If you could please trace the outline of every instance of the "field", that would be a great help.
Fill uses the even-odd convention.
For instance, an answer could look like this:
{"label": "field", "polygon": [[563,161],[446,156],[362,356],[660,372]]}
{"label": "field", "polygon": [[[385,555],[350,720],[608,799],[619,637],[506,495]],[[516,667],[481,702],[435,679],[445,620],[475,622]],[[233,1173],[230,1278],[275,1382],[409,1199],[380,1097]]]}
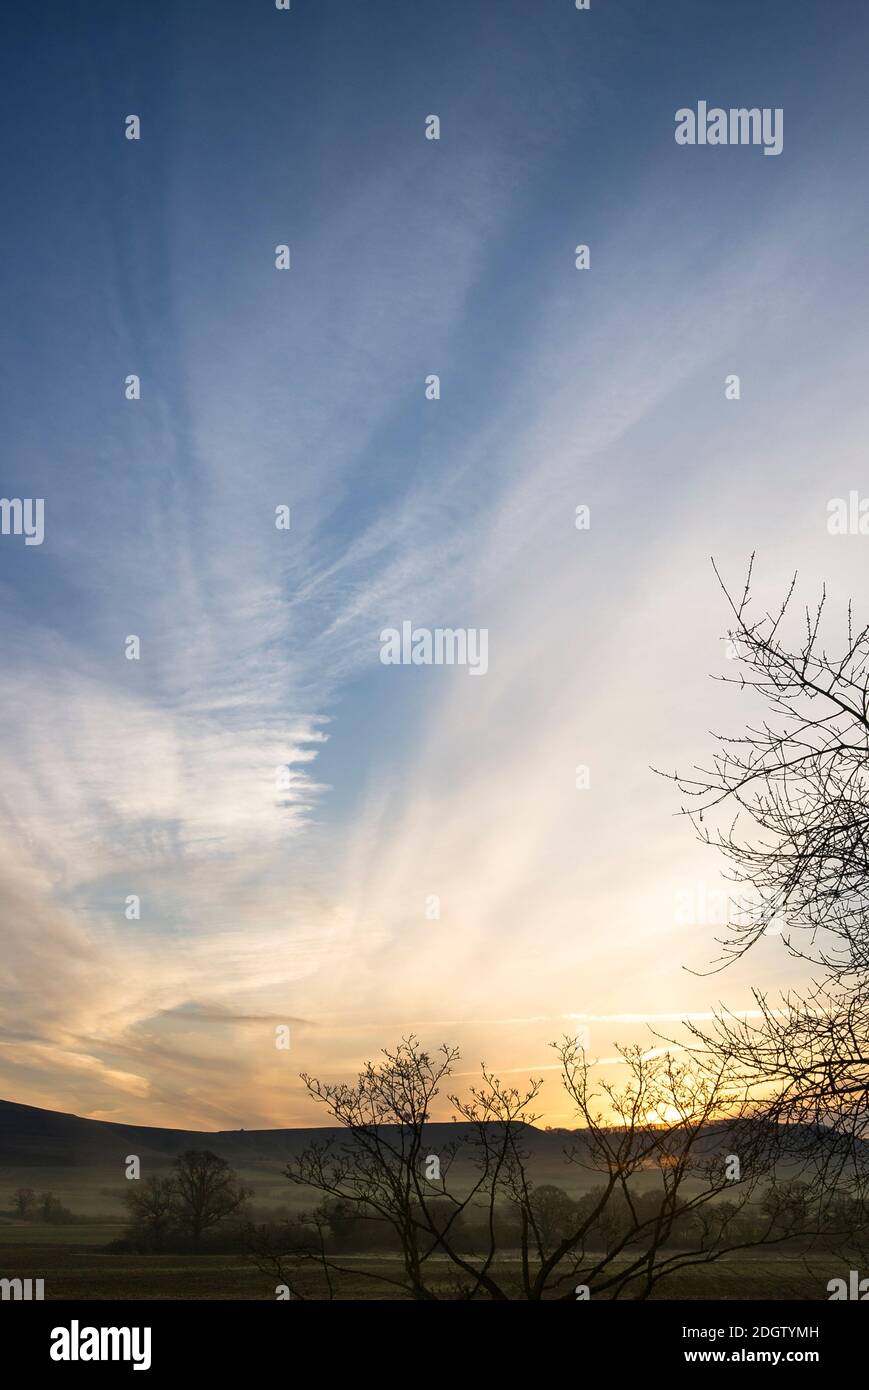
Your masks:
{"label": "field", "polygon": [[[253,1196],[252,1218],[258,1222],[278,1223],[316,1205],[318,1194],[289,1183],[284,1173],[288,1161],[313,1142],[334,1136],[334,1131],[311,1130],[196,1132],[117,1125],[0,1101],[0,1278],[43,1278],[47,1300],[275,1300],[276,1276],[262,1273],[245,1253],[149,1255],[117,1252],[108,1248],[125,1234],[126,1156],[141,1155],[143,1175],[166,1175],[179,1154],[190,1148],[205,1149],[224,1157]],[[781,1249],[734,1256],[677,1273],[660,1284],[653,1297],[671,1299],[728,1299],[826,1300],[828,1279],[848,1273],[841,1258]],[[600,1180],[586,1167],[565,1165],[564,1146],[583,1143],[583,1136],[525,1128],[524,1141],[529,1152],[529,1174],[536,1185],[556,1184],[574,1201]],[[398,1262],[390,1254],[354,1254],[335,1258],[351,1271],[336,1285],[336,1298],[373,1299],[401,1296],[390,1285],[364,1278],[364,1271],[390,1278],[400,1274]],[[15,1192],[23,1186],[39,1194],[53,1192],[72,1217],[66,1224],[13,1218]],[[518,1260],[507,1250],[493,1271],[498,1281],[518,1287]],[[455,1125],[427,1126],[426,1140],[435,1154],[455,1139]],[[320,1275],[311,1270],[299,1287],[308,1297],[321,1296]],[[447,1298],[452,1286],[451,1267],[444,1261],[439,1291]],[[456,1185],[460,1188],[465,1175],[457,1164]]]}
{"label": "field", "polygon": [[[122,1232],[118,1224],[96,1224],[74,1228],[24,1227],[0,1229],[0,1277],[44,1278],[46,1300],[274,1300],[274,1279],[258,1271],[248,1257],[241,1255],[133,1255],[109,1253],[103,1247]],[[653,1297],[672,1299],[727,1299],[826,1300],[828,1279],[843,1272],[841,1260],[782,1254],[729,1257],[707,1267],[678,1273],[661,1285]],[[345,1276],[335,1296],[342,1299],[382,1299],[396,1296],[388,1287],[360,1276]],[[384,1257],[347,1255],[339,1263],[355,1270],[367,1270],[391,1277],[399,1274],[398,1262]],[[497,1273],[509,1279],[514,1261],[502,1260]],[[301,1283],[309,1297],[316,1293],[313,1277]],[[448,1289],[449,1270],[444,1263],[444,1294]]]}

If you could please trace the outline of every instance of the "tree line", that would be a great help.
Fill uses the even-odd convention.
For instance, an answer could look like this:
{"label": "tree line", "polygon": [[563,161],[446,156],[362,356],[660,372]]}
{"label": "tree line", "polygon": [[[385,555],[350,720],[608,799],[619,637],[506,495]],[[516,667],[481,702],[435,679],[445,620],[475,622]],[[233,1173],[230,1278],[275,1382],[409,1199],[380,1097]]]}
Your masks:
{"label": "tree line", "polygon": [[68,1224],[78,1219],[53,1191],[46,1191],[39,1194],[31,1187],[20,1187],[13,1193],[11,1215],[18,1220],[54,1224]]}

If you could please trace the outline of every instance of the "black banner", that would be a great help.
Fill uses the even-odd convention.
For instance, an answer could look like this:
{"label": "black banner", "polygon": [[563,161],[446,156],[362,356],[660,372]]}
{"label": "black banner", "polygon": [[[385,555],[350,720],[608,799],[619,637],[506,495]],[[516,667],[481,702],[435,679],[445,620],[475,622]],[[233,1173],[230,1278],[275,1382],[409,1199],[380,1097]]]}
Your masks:
{"label": "black banner", "polygon": [[292,1301],[271,1303],[123,1302],[3,1304],[2,1313],[7,1355],[14,1354],[25,1370],[62,1376],[122,1372],[161,1376],[177,1372],[215,1373],[224,1376],[267,1370],[297,1374],[301,1348],[316,1362],[319,1347],[326,1370],[351,1352],[357,1361],[366,1345],[373,1361],[407,1354],[429,1377],[435,1366],[457,1369],[465,1362],[467,1334],[487,1364],[513,1366],[527,1355],[538,1363],[556,1352],[560,1363],[572,1347],[581,1361],[617,1371],[651,1374],[683,1370],[702,1378],[715,1367],[765,1366],[776,1371],[805,1366],[824,1375],[852,1364],[865,1350],[867,1315],[861,1303],[703,1302],[592,1302],[549,1304],[527,1324],[517,1323],[514,1314],[494,1304],[473,1314],[453,1306],[446,1315],[441,1306],[387,1302]]}

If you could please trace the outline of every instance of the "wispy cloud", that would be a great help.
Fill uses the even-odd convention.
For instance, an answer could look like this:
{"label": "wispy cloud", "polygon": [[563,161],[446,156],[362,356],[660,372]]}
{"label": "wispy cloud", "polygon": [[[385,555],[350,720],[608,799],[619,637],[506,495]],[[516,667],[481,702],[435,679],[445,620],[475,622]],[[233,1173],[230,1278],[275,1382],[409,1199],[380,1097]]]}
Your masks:
{"label": "wispy cloud", "polygon": [[[375,93],[365,64],[347,61],[348,85],[313,122],[273,54],[261,54],[261,81],[240,106],[213,87],[228,30],[178,26],[176,102],[150,114],[153,139],[90,191],[73,251],[57,264],[41,245],[2,338],[16,364],[8,457],[47,502],[46,546],[0,573],[4,660],[0,681],[0,891],[6,976],[0,990],[0,1086],[14,1098],[156,1124],[300,1123],[311,1118],[296,1073],[349,1074],[412,1019],[427,1039],[456,1038],[465,1060],[496,1055],[516,1075],[562,1025],[589,1024],[603,1065],[615,1065],[615,1043],[647,1040],[650,1026],[711,1018],[709,983],[681,970],[708,962],[713,936],[674,920],[671,885],[718,874],[673,814],[672,790],[647,770],[701,756],[709,728],[744,718],[705,677],[721,658],[710,550],[736,571],[756,547],[773,590],[795,563],[829,580],[832,603],[861,588],[862,557],[823,530],[827,490],[847,491],[862,467],[867,353],[858,336],[865,291],[846,272],[866,224],[849,175],[810,141],[761,187],[732,160],[709,181],[671,160],[670,115],[645,102],[646,126],[625,117],[595,56],[556,42],[523,10],[521,45],[481,21],[466,42],[467,84],[445,51],[431,55],[430,88],[401,63]],[[380,666],[378,632],[405,620],[489,629],[489,674]],[[749,978],[777,986],[799,968],[768,943],[716,986],[750,1018]],[[79,188],[52,164],[52,201],[31,205],[8,261],[23,267],[26,245]],[[588,156],[588,120],[612,121],[613,162]],[[443,100],[444,140],[430,147],[421,135],[425,105]],[[723,375],[742,372],[743,400],[724,403]],[[592,240],[592,271],[573,269],[572,246]],[[142,401],[122,400],[126,372],[142,372]],[[292,243],[292,272],[274,270],[273,247]],[[427,374],[442,376],[441,400],[424,400]],[[290,1053],[274,1048],[277,1025],[292,1025]],[[93,121],[115,107],[97,82]],[[277,505],[292,507],[291,530],[274,528]],[[841,364],[833,384],[817,379],[822,360]],[[573,525],[580,503],[592,506],[591,531]],[[124,659],[127,635],[141,638],[141,661]],[[590,768],[590,790],[576,789],[576,766]]]}

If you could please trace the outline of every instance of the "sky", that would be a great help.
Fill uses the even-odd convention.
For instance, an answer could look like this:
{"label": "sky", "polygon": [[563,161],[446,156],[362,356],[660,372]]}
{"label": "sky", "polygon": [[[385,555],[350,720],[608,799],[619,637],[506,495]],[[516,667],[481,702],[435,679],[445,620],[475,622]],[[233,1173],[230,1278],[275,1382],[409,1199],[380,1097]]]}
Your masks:
{"label": "sky", "polygon": [[[826,582],[834,627],[851,596],[865,621],[867,536],[829,534],[829,500],[868,492],[867,47],[869,16],[861,3],[596,0],[583,12],[569,0],[293,0],[288,12],[265,0],[48,3],[12,15],[2,50],[4,218],[0,221],[2,497],[44,500],[43,544],[0,535],[0,1097],[104,1119],[212,1130],[321,1123],[298,1073],[345,1080],[407,1032],[460,1046],[459,1089],[483,1060],[505,1079],[544,1076],[540,1123],[570,1124],[548,1043],[582,1028],[603,1076],[618,1079],[617,1049],[717,1007],[750,1008],[752,984],[773,993],[806,977],[774,936],[729,971],[711,976],[723,864],[694,839],[674,787],[650,768],[685,769],[710,755],[713,729],[738,733],[752,712],[750,699],[709,678],[726,670],[726,607],[709,560],[736,586],[754,550],[758,606],[774,605],[798,569],[798,598],[812,601]],[[783,149],[677,145],[674,113],[701,102],[783,110]],[[381,633],[403,625],[488,632],[488,667],[383,664]]]}

